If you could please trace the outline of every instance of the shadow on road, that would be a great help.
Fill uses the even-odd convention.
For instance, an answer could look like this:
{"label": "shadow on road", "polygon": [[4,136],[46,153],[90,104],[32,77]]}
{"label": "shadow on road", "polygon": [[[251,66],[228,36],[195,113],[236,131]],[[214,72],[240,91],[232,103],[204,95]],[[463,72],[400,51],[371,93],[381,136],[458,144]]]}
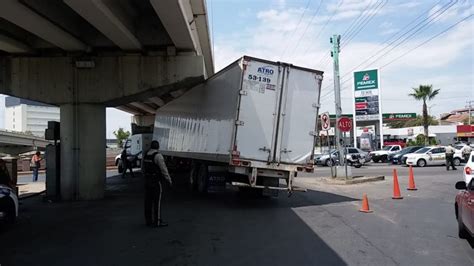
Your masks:
{"label": "shadow on road", "polygon": [[143,225],[143,203],[141,178],[126,178],[115,177],[107,179],[106,199],[97,201],[80,202],[46,203],[39,197],[24,199],[18,223],[0,236],[0,264],[7,265],[219,265],[346,265],[345,261],[296,215],[292,208],[304,206],[319,205],[356,200],[333,194],[314,191],[295,194],[291,197],[281,196],[277,198],[253,198],[243,197],[233,190],[228,193],[197,197],[179,190],[174,192],[166,191],[163,204],[163,218],[171,224],[168,228],[150,229]]}

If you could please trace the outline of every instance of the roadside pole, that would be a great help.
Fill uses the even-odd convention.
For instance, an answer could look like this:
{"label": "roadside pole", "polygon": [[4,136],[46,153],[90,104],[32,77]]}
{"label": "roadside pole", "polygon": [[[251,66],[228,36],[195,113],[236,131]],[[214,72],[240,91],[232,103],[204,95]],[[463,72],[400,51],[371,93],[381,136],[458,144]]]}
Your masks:
{"label": "roadside pole", "polygon": [[[348,177],[347,164],[347,148],[345,147],[346,145],[344,145],[344,158],[345,162],[344,160],[345,170],[345,178],[347,181]],[[344,132],[344,144],[345,144],[346,136],[346,132]]]}
{"label": "roadside pole", "polygon": [[[334,81],[335,101],[336,121],[337,122],[341,116],[342,112],[341,102],[340,89],[340,82],[339,63],[340,41],[341,36],[334,34],[330,40],[333,45],[331,55],[333,57],[334,75]],[[340,141],[341,137],[340,130],[335,125],[335,138],[337,149],[339,152],[339,162],[342,163],[343,161],[343,152]],[[337,166],[336,168],[336,177],[337,175]]]}

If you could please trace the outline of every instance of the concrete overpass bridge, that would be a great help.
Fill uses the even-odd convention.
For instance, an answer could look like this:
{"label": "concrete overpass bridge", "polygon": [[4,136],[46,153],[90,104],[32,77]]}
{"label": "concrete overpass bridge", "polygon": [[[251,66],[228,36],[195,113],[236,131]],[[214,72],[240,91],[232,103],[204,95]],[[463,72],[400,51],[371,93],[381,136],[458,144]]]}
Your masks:
{"label": "concrete overpass bridge", "polygon": [[145,126],[153,123],[152,116],[157,109],[214,73],[208,27],[205,0],[3,0],[0,3],[0,93],[61,106],[61,197],[66,200],[83,199],[94,199],[103,197],[105,170],[105,107],[114,107],[133,114],[135,123]]}
{"label": "concrete overpass bridge", "polygon": [[52,143],[42,138],[35,136],[22,133],[2,130],[0,130],[0,153],[3,153],[12,155],[16,155],[27,152],[32,151],[37,149],[44,150],[47,145]]}

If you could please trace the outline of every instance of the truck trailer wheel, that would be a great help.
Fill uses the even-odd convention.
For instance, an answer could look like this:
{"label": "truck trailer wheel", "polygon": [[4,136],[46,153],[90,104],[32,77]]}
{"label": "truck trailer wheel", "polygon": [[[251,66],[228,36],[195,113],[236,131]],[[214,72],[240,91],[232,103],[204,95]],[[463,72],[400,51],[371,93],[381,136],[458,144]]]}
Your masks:
{"label": "truck trailer wheel", "polygon": [[200,164],[193,162],[191,166],[191,169],[189,175],[189,188],[191,192],[196,192],[198,188],[197,176],[198,176]]}
{"label": "truck trailer wheel", "polygon": [[208,183],[208,169],[206,164],[200,164],[199,171],[197,175],[197,189],[198,193],[202,194],[206,194],[207,193]]}
{"label": "truck trailer wheel", "polygon": [[124,170],[122,160],[120,159],[118,159],[116,164],[118,167],[118,173],[123,173]]}

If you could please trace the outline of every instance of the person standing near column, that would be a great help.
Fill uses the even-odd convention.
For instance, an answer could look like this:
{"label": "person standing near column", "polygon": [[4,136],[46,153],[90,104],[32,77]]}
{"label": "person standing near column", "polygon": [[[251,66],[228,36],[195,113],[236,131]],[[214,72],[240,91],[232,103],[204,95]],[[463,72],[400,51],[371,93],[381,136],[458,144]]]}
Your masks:
{"label": "person standing near column", "polygon": [[452,144],[449,144],[445,149],[446,164],[446,168],[449,172],[450,165],[451,166],[453,170],[458,170],[455,168],[454,161],[454,156],[455,150],[452,146]]}
{"label": "person standing near column", "polygon": [[466,163],[468,162],[469,158],[470,155],[472,150],[470,146],[470,145],[469,141],[466,146],[463,148],[462,153],[465,164]]}
{"label": "person standing near column", "polygon": [[169,225],[161,219],[161,201],[163,192],[162,183],[164,178],[172,186],[172,181],[167,168],[163,157],[159,152],[159,145],[158,141],[152,141],[150,149],[145,154],[143,158],[143,171],[145,178],[145,200],[144,205],[146,225],[152,227],[163,227]]}
{"label": "person standing near column", "polygon": [[37,182],[38,178],[39,170],[41,165],[41,161],[44,160],[41,158],[41,154],[38,150],[33,156],[31,160],[30,165],[32,169],[33,173],[33,182]]}

